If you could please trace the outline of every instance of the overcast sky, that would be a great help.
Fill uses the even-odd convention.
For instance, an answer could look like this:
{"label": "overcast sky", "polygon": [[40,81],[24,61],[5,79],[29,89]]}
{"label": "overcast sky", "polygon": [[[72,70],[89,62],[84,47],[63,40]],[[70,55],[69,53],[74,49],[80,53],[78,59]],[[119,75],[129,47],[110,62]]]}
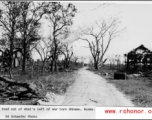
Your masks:
{"label": "overcast sky", "polygon": [[[78,11],[73,21],[74,23],[72,27],[73,31],[78,29],[78,27],[82,27],[84,24],[88,26],[92,25],[95,21],[99,20],[99,18],[110,17],[115,17],[119,18],[121,22],[120,27],[126,27],[126,29],[120,36],[115,38],[111,43],[107,52],[106,55],[107,56],[114,54],[114,55],[118,54],[122,55],[128,52],[142,44],[146,47],[152,50],[152,23],[152,5],[150,1],[148,5],[146,2],[137,2],[133,4],[125,3],[106,4],[91,2],[70,2],[75,5]],[[88,48],[81,47],[89,45],[85,42],[81,41],[77,41],[74,43],[75,47],[75,53],[80,56],[90,56],[90,52]],[[47,31],[43,31],[45,35],[46,33],[47,35]],[[47,27],[47,26],[48,25],[44,26]],[[67,3],[62,3],[65,4]]]}

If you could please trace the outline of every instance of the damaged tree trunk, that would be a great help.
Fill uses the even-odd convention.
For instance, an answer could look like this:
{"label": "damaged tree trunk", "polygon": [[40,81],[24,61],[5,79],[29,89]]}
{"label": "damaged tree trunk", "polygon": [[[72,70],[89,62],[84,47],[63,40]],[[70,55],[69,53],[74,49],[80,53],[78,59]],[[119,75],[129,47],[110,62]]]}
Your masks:
{"label": "damaged tree trunk", "polygon": [[[34,94],[34,97],[38,97],[39,95],[38,89],[37,86],[31,83],[23,83],[15,81],[14,80],[2,77],[0,77],[0,82],[1,82],[7,83],[7,87],[6,85],[4,91],[5,94],[8,90],[10,94],[8,97],[15,96],[19,98],[24,97],[26,95],[30,93],[32,95],[27,97],[29,97],[29,98],[33,96]],[[14,88],[14,87],[16,87],[15,91]],[[22,89],[22,90],[20,89],[21,87]]]}

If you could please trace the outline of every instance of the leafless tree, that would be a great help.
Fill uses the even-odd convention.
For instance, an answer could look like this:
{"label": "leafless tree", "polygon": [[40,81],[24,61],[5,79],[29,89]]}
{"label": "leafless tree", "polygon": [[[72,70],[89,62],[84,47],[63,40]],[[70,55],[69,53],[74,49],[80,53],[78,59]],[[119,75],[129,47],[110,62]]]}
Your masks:
{"label": "leafless tree", "polygon": [[72,58],[72,60],[77,67],[77,61],[78,63],[79,57],[77,55],[73,55]]}
{"label": "leafless tree", "polygon": [[52,49],[51,46],[51,42],[47,40],[43,39],[35,46],[35,49],[39,55],[42,62],[42,72],[44,75],[45,64],[51,57],[50,53]]}
{"label": "leafless tree", "polygon": [[67,7],[65,7],[58,2],[52,2],[50,7],[47,8],[48,16],[46,16],[46,20],[47,18],[51,24],[52,32],[50,32],[51,37],[52,35],[53,43],[54,51],[52,55],[51,66],[51,70],[54,71],[52,70],[56,71],[57,70],[56,63],[58,58],[58,54],[59,50],[58,52],[60,42],[58,41],[63,40],[63,37],[66,33],[67,28],[71,26],[72,24],[72,20],[75,15],[76,11],[76,9],[74,5],[72,4],[68,4]]}
{"label": "leafless tree", "polygon": [[112,40],[119,35],[119,33],[123,30],[118,30],[118,24],[121,22],[117,19],[111,19],[110,22],[105,20],[99,21],[101,22],[96,22],[94,26],[92,27],[87,28],[86,30],[82,30],[80,27],[80,30],[81,34],[79,34],[78,39],[80,39],[88,42],[90,51],[93,58],[94,66],[95,69],[98,69],[99,66],[103,66],[102,65],[106,60],[105,58],[105,60],[103,59],[105,54],[107,51]]}
{"label": "leafless tree", "polygon": [[65,69],[69,68],[69,63],[70,65],[71,58],[73,54],[73,46],[69,45],[69,43],[67,42],[62,44],[64,45],[63,46],[61,51],[64,56],[64,67]]}

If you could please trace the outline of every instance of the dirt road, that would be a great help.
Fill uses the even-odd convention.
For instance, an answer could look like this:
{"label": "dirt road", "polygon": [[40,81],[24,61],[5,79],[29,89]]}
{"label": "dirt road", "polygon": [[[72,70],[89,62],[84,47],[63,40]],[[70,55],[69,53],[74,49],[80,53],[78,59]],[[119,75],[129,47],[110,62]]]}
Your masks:
{"label": "dirt road", "polygon": [[116,87],[111,84],[106,82],[106,80],[100,76],[95,74],[94,73],[83,68],[78,71],[78,76],[74,84],[68,88],[68,90],[66,94],[65,93],[65,98],[63,102],[62,101],[62,105],[81,105],[106,106],[114,107],[117,106],[134,106],[131,101],[124,96]]}

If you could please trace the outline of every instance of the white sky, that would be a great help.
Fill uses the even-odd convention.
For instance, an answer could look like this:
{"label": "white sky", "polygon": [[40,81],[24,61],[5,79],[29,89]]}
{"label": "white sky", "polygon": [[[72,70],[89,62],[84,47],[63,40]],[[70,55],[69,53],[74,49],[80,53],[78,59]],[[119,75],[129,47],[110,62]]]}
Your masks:
{"label": "white sky", "polygon": [[[99,3],[79,2],[69,2],[75,5],[78,11],[74,19],[73,30],[78,30],[76,29],[80,26],[81,28],[84,24],[89,26],[90,25],[95,21],[102,17],[103,18],[111,16],[114,17],[120,17],[121,23],[121,28],[126,27],[126,29],[120,36],[120,37],[115,38],[111,43],[107,52],[106,55],[107,56],[114,54],[114,55],[118,54],[122,55],[128,52],[142,44],[149,49],[152,50],[152,23],[152,4],[138,4],[141,3],[147,3],[145,2],[136,2],[136,4],[130,4],[118,3],[107,5],[102,5],[98,2]],[[89,45],[85,42],[81,41],[77,41],[73,44],[75,44],[75,53],[80,56],[90,56],[90,52],[88,48],[84,48],[81,46],[85,46]],[[44,34],[48,34],[47,24],[43,27],[45,28],[43,32]],[[148,2],[151,3],[152,3],[152,2]]]}

